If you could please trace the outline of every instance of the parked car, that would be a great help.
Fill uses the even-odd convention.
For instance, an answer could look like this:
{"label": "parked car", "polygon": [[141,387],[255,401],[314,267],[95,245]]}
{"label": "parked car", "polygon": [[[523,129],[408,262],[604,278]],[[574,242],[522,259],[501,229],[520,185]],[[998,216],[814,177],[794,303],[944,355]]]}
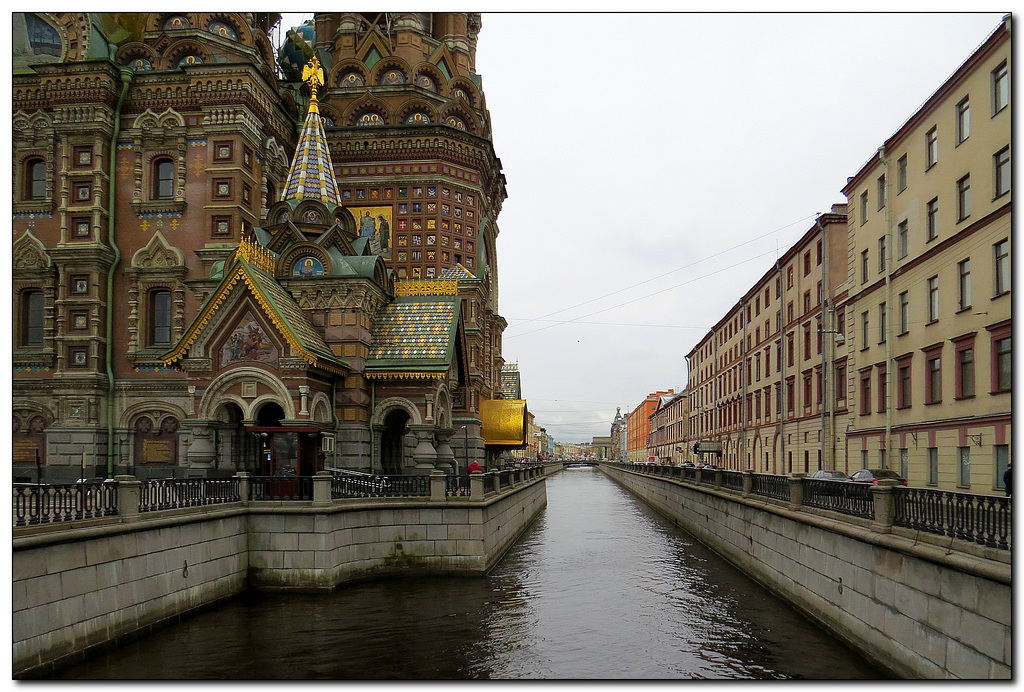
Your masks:
{"label": "parked car", "polygon": [[695,464],[691,462],[688,461],[681,464],[682,467],[691,469],[696,468]]}
{"label": "parked car", "polygon": [[836,470],[830,470],[820,469],[809,475],[809,478],[842,481],[847,481],[850,477],[844,472]]}
{"label": "parked car", "polygon": [[862,469],[851,475],[849,482],[877,484],[879,480],[896,480],[901,485],[907,486],[907,480],[903,478],[896,472],[890,469]]}

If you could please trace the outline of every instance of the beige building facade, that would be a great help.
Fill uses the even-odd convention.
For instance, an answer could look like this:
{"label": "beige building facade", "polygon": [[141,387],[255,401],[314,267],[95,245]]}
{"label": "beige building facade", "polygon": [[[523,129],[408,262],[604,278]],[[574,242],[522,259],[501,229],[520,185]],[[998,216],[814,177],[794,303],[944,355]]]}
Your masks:
{"label": "beige building facade", "polygon": [[846,414],[848,469],[888,467],[901,471],[911,484],[984,493],[1002,491],[1002,472],[1011,457],[1011,177],[1010,30],[1008,17],[992,35],[875,154],[843,189],[850,203],[845,309],[847,337],[846,399],[855,402]]}
{"label": "beige building facade", "polygon": [[688,409],[688,391],[684,389],[681,393],[660,396],[657,408],[650,416],[650,435],[649,456],[653,456],[658,463],[678,465],[690,459],[692,455],[687,448],[689,420]]}

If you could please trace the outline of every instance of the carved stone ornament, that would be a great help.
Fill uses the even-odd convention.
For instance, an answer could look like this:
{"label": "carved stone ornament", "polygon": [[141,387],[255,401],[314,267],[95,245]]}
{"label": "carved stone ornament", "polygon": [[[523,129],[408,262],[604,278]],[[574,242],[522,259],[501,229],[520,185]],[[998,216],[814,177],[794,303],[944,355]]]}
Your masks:
{"label": "carved stone ornament", "polygon": [[51,261],[42,242],[28,230],[14,243],[12,261],[13,268],[30,269],[38,269],[50,267]]}

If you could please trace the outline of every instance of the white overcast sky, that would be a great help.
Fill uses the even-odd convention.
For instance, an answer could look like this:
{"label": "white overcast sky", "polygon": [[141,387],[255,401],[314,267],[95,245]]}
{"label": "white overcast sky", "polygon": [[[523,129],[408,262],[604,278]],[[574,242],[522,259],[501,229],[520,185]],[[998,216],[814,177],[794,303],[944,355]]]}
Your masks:
{"label": "white overcast sky", "polygon": [[499,312],[508,322],[502,351],[507,363],[518,363],[528,408],[558,441],[577,442],[608,434],[617,407],[627,414],[651,392],[686,386],[686,354],[775,260],[812,225],[814,216],[845,200],[840,190],[878,148],[998,26],[1002,13],[815,14],[683,13],[484,13],[476,59],[493,125],[493,143],[507,179],[508,198],[498,219]]}

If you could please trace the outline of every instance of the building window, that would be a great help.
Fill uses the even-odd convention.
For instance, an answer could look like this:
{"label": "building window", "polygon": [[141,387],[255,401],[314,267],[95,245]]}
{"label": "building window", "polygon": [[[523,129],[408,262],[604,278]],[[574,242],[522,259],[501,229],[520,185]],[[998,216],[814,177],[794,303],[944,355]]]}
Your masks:
{"label": "building window", "polygon": [[877,186],[878,208],[880,210],[884,208],[886,203],[886,177],[884,174],[877,179]]}
{"label": "building window", "polygon": [[934,276],[927,279],[928,301],[928,322],[931,323],[937,321],[939,317],[939,298],[938,277]]}
{"label": "building window", "polygon": [[941,402],[942,397],[941,376],[941,355],[938,351],[926,355],[926,404],[933,404]]}
{"label": "building window", "polygon": [[938,485],[938,449],[934,447],[930,447],[928,450],[928,485]]}
{"label": "building window", "polygon": [[869,450],[861,450],[861,459],[862,469],[867,469],[869,466]]}
{"label": "building window", "polygon": [[23,346],[31,348],[39,348],[43,346],[43,333],[44,307],[43,292],[38,290],[30,290],[22,293],[22,337],[21,342]]}
{"label": "building window", "polygon": [[1010,150],[1008,146],[998,152],[993,156],[994,168],[994,198],[998,198],[1010,191],[1011,172],[1010,159]]}
{"label": "building window", "polygon": [[862,283],[867,283],[869,276],[869,250],[866,249],[861,252],[861,265]]}
{"label": "building window", "polygon": [[995,392],[1007,392],[1011,391],[1012,377],[1011,336],[1007,335],[1006,337],[997,339],[993,341],[993,360],[995,367],[994,373]]}
{"label": "building window", "polygon": [[907,219],[898,224],[897,230],[898,248],[898,258],[901,259],[905,258],[909,252],[909,223]]}
{"label": "building window", "polygon": [[908,479],[909,469],[909,451],[906,447],[899,450],[900,454],[900,474],[903,479]]}
{"label": "building window", "polygon": [[171,159],[167,158],[160,158],[155,161],[153,165],[153,198],[162,200],[173,199],[174,195],[174,165]]}
{"label": "building window", "polygon": [[1004,61],[991,73],[992,77],[992,109],[993,115],[1003,110],[1009,104],[1009,88],[1010,88],[1007,63]]}
{"label": "building window", "polygon": [[861,314],[861,350],[866,349],[868,345],[869,335],[869,313],[866,311]]}
{"label": "building window", "polygon": [[972,303],[971,296],[971,278],[970,259],[968,258],[958,263],[958,300],[959,310],[965,310],[971,307]]}
{"label": "building window", "polygon": [[881,273],[885,272],[886,268],[887,241],[885,235],[878,239],[878,272]]}
{"label": "building window", "polygon": [[45,161],[41,158],[32,158],[27,161],[25,178],[26,182],[25,191],[25,198],[28,200],[42,200],[46,199],[46,166]]}
{"label": "building window", "polygon": [[151,346],[169,346],[171,342],[171,329],[172,309],[171,292],[167,290],[155,290],[150,295],[150,309],[149,313],[150,325],[149,333]]}
{"label": "building window", "polygon": [[934,198],[927,203],[927,240],[931,241],[936,239],[938,235],[938,199]]}
{"label": "building window", "polygon": [[887,410],[887,371],[885,367],[878,368],[877,378],[878,386],[878,394],[877,409],[881,414]]}
{"label": "building window", "polygon": [[871,412],[871,369],[869,368],[861,372],[860,391],[860,415],[869,415]]}
{"label": "building window", "polygon": [[901,335],[906,334],[909,330],[909,291],[905,291],[899,294],[899,334]]}
{"label": "building window", "polygon": [[934,166],[938,160],[938,150],[937,127],[932,127],[926,134],[926,170]]}
{"label": "building window", "polygon": [[975,379],[974,358],[973,339],[968,345],[957,349],[956,354],[956,398],[961,399],[974,397],[975,393]]}
{"label": "building window", "polygon": [[958,487],[970,487],[970,447],[958,447],[958,460],[959,474]]}
{"label": "building window", "polygon": [[794,278],[794,274],[793,267],[789,266],[787,269],[787,289],[791,289],[793,286]]}
{"label": "building window", "polygon": [[809,360],[811,356],[811,328],[808,322],[804,327],[803,342],[804,340],[804,349],[803,360]]}
{"label": "building window", "polygon": [[956,144],[958,145],[965,141],[970,135],[970,109],[969,98],[966,97],[956,105]]}
{"label": "building window", "polygon": [[860,217],[861,225],[865,224],[868,219],[868,192],[864,191],[860,197]]}
{"label": "building window", "polygon": [[995,470],[995,485],[996,489],[1005,490],[1005,485],[1003,481],[1003,476],[1009,464],[1010,459],[1009,452],[1009,446],[1004,444],[994,446]]}
{"label": "building window", "polygon": [[907,169],[908,161],[907,154],[905,154],[899,158],[897,162],[897,185],[898,193],[904,191],[907,187]]}
{"label": "building window", "polygon": [[957,181],[958,218],[958,222],[963,220],[970,216],[971,212],[970,179],[970,175],[967,175]]}
{"label": "building window", "polygon": [[884,343],[887,338],[886,304],[883,302],[878,305],[879,325],[879,339],[878,343]]}
{"label": "building window", "polygon": [[845,362],[836,365],[835,370],[836,402],[843,402],[843,407],[845,407],[846,391],[846,367]]}
{"label": "building window", "polygon": [[897,401],[897,408],[901,409],[910,407],[912,404],[912,365],[909,359],[899,363],[897,374],[898,378]]}
{"label": "building window", "polygon": [[1010,271],[1009,260],[1008,239],[1003,239],[993,245],[994,265],[994,296],[1000,296],[1010,291]]}

